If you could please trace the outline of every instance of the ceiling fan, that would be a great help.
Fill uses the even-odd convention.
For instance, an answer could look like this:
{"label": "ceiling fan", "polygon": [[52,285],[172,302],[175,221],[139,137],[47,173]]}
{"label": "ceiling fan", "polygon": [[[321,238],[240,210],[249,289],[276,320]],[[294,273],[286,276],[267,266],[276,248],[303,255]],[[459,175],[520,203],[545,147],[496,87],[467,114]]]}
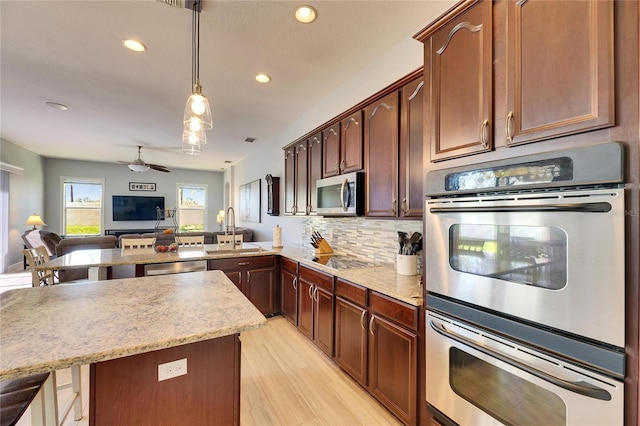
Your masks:
{"label": "ceiling fan", "polygon": [[127,164],[130,170],[134,172],[140,173],[145,172],[150,169],[162,172],[166,172],[167,173],[171,171],[165,167],[160,165],[152,164],[144,162],[141,158],[141,150],[142,146],[137,145],[138,150],[137,157],[133,162],[121,161],[118,163]]}

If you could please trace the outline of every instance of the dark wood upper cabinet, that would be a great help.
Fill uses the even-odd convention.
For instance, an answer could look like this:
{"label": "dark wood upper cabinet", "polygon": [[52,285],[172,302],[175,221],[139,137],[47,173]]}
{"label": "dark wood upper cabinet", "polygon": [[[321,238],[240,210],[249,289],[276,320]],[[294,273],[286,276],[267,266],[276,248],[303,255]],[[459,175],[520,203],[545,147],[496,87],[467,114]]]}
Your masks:
{"label": "dark wood upper cabinet", "polygon": [[[505,132],[496,137],[496,143],[505,141],[507,145],[521,144],[614,125],[613,1],[507,2],[507,29],[495,28],[499,35],[506,34],[507,61],[506,90],[507,106],[504,121]],[[503,89],[496,87],[496,97],[500,96]]]}
{"label": "dark wood upper cabinet", "polygon": [[365,215],[375,217],[393,217],[397,215],[398,209],[398,164],[399,112],[399,91],[394,91],[378,101],[372,103],[364,109],[364,145],[367,195],[365,205]]}
{"label": "dark wood upper cabinet", "polygon": [[423,179],[423,102],[425,89],[423,77],[421,77],[403,86],[401,90],[401,121],[399,171],[399,187],[400,207],[398,212],[400,217],[422,217],[424,200],[422,183]]}
{"label": "dark wood upper cabinet", "polygon": [[340,173],[348,173],[361,170],[363,169],[363,127],[362,110],[352,114],[348,117],[342,120],[341,125],[341,147],[340,151],[341,155],[340,168]]}
{"label": "dark wood upper cabinet", "polygon": [[285,178],[284,182],[285,186],[284,195],[284,210],[285,214],[292,214],[295,206],[295,156],[294,152],[296,147],[292,146],[284,149],[285,171]]}
{"label": "dark wood upper cabinet", "polygon": [[490,133],[492,118],[492,7],[490,0],[475,5],[442,26],[434,33],[425,46],[425,81],[431,81],[432,90],[429,111],[431,150],[431,160],[433,161],[490,150],[492,147]]}
{"label": "dark wood upper cabinet", "polygon": [[307,141],[296,143],[295,148],[295,205],[292,214],[306,214],[308,197],[308,150]]}
{"label": "dark wood upper cabinet", "polygon": [[323,150],[324,150],[322,171],[323,177],[335,176],[340,174],[340,163],[341,159],[340,146],[340,137],[341,133],[340,126],[340,122],[338,122],[322,131],[323,145]]}
{"label": "dark wood upper cabinet", "polygon": [[317,180],[322,178],[323,155],[322,152],[322,133],[318,133],[307,140],[308,153],[308,168],[307,191],[307,207],[305,211],[306,214],[316,213],[317,209],[316,201],[317,195]]}

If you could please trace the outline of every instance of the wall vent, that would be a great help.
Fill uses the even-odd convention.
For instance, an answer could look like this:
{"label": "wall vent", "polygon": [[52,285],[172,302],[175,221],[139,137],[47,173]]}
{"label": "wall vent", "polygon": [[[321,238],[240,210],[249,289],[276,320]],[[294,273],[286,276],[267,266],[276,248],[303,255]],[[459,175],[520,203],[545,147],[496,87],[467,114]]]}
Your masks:
{"label": "wall vent", "polygon": [[243,141],[251,143],[255,142],[255,141],[257,138],[248,137]]}
{"label": "wall vent", "polygon": [[155,0],[161,3],[163,3],[173,7],[179,8],[183,8],[183,0]]}

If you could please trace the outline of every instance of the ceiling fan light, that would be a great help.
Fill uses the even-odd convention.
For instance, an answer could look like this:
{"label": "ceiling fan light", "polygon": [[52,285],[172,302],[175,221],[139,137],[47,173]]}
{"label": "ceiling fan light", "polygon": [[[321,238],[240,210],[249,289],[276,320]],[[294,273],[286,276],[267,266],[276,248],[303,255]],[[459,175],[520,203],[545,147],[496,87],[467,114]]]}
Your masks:
{"label": "ceiling fan light", "polygon": [[149,170],[150,167],[148,165],[144,164],[140,164],[130,163],[132,164],[128,164],[129,169],[134,172],[139,173],[145,172]]}

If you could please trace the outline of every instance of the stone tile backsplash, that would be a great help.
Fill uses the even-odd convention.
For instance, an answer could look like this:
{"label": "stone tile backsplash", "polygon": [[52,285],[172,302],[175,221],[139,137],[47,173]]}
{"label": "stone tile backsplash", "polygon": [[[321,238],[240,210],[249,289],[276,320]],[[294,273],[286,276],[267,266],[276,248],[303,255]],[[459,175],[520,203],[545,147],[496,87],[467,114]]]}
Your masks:
{"label": "stone tile backsplash", "polygon": [[[308,242],[313,231],[319,232],[329,243],[335,251],[364,258],[377,263],[390,263],[395,265],[399,247],[398,242],[398,230],[411,234],[415,232],[423,233],[423,222],[419,220],[380,220],[359,218],[339,218],[309,217],[303,221],[302,227],[304,240]],[[418,257],[418,273],[422,273],[422,251]]]}

